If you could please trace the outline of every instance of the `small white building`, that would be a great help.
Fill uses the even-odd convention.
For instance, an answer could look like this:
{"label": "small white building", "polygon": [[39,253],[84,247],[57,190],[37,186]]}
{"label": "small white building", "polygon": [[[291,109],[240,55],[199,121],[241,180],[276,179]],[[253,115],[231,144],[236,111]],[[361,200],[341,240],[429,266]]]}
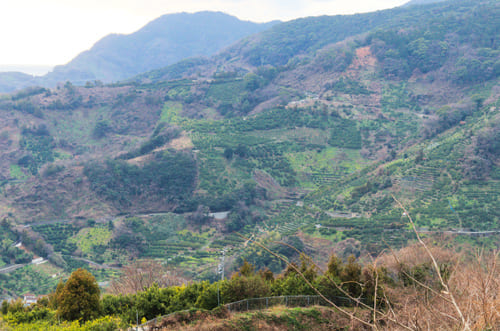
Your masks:
{"label": "small white building", "polygon": [[36,304],[38,299],[36,295],[32,294],[26,294],[24,295],[23,296],[24,306],[30,306],[32,304]]}
{"label": "small white building", "polygon": [[209,213],[209,216],[214,218],[215,220],[219,221],[227,219],[228,215],[229,215],[230,211],[223,211],[225,212],[221,212]]}
{"label": "small white building", "polygon": [[44,258],[40,257],[38,258],[33,259],[31,263],[34,264],[40,264],[44,262]]}

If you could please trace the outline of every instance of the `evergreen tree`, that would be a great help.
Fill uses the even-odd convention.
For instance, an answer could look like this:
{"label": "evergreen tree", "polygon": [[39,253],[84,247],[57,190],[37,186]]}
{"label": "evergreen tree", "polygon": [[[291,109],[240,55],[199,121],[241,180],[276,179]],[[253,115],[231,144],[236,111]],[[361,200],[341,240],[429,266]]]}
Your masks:
{"label": "evergreen tree", "polygon": [[74,271],[64,285],[64,287],[57,298],[58,308],[58,313],[63,319],[70,320],[80,320],[87,321],[96,318],[99,313],[99,309],[100,289],[94,276],[87,270],[79,268],[78,270]]}

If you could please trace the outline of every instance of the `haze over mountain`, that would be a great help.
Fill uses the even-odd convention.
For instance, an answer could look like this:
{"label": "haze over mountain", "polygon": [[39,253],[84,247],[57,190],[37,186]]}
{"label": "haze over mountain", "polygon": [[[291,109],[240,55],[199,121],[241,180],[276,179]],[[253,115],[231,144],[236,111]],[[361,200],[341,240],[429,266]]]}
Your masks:
{"label": "haze over mountain", "polygon": [[411,0],[409,1],[402,6],[406,6],[421,5],[423,5],[440,2],[447,1],[445,0]]}
{"label": "haze over mountain", "polygon": [[83,85],[88,81],[98,80],[107,83],[125,79],[140,73],[172,64],[182,59],[197,56],[209,56],[238,40],[246,36],[264,30],[277,22],[257,23],[239,20],[235,17],[219,12],[200,12],[192,14],[188,13],[171,14],[165,15],[151,22],[136,32],[128,35],[113,34],[105,37],[97,42],[90,50],[84,51],[67,64],[56,66],[54,70],[43,76],[34,78],[30,75],[18,73],[0,73],[0,92],[6,92],[32,85],[38,85],[51,87],[60,82],[69,81],[78,85]]}
{"label": "haze over mountain", "polygon": [[15,65],[0,65],[0,72],[17,72],[29,74],[36,76],[41,76],[46,74],[52,70],[54,66],[42,65],[17,65],[13,64]]}

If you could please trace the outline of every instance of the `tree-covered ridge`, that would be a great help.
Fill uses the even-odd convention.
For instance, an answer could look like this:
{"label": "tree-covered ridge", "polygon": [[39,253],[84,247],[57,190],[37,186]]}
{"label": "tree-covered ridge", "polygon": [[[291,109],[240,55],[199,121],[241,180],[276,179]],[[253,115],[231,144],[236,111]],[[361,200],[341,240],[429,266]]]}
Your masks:
{"label": "tree-covered ridge", "polygon": [[[466,1],[455,1],[442,4],[430,4],[425,6],[409,9],[404,7],[364,14],[329,16],[323,16],[299,19],[277,25],[259,34],[255,38],[251,37],[230,49],[228,53],[238,50],[252,66],[268,65],[277,66],[284,66],[294,57],[301,55],[309,55],[329,44],[341,41],[353,36],[359,35],[374,29],[409,28],[416,26],[425,26],[434,21],[441,20],[449,15],[451,16],[462,11],[469,11],[473,8],[477,10],[478,2]],[[490,8],[495,5],[490,1],[484,1],[485,7]],[[495,14],[489,13],[489,18],[494,18]],[[467,31],[464,26],[462,31]],[[458,20],[463,20],[459,16]],[[472,33],[469,29],[467,33]]]}
{"label": "tree-covered ridge", "polygon": [[498,19],[498,4],[492,6],[483,3],[467,11],[458,11],[452,12],[446,11],[441,15],[432,15],[425,25],[416,25],[404,30],[388,29],[372,33],[368,38],[372,50],[382,64],[382,69],[385,75],[391,75],[401,78],[408,78],[416,69],[424,74],[441,68],[450,58],[455,65],[448,65],[445,69],[447,78],[461,84],[485,81],[497,77],[500,73],[500,61],[498,49],[500,43],[498,39],[497,27],[500,23]]}
{"label": "tree-covered ridge", "polygon": [[[137,79],[177,79],[182,77],[182,69],[184,73],[184,77],[198,75],[211,67],[215,61],[219,67],[233,67],[232,62],[242,66],[238,69],[250,66],[255,68],[265,66],[280,67],[293,67],[307,61],[324,47],[335,43],[357,38],[361,35],[372,35],[375,30],[389,34],[399,34],[399,41],[393,40],[397,45],[389,45],[405,49],[395,49],[387,55],[395,60],[387,60],[387,66],[391,66],[390,62],[403,58],[403,62],[409,60],[410,64],[403,64],[403,75],[418,67],[425,72],[440,65],[448,54],[449,42],[454,45],[467,43],[474,48],[484,47],[496,49],[498,45],[496,29],[498,22],[498,4],[491,0],[479,1],[460,0],[432,3],[419,6],[401,7],[364,14],[309,17],[278,24],[262,32],[248,37],[228,48],[212,59],[211,64],[197,60],[184,61],[167,68],[140,75]],[[445,40],[451,37],[455,40]],[[405,59],[408,54],[411,59]],[[477,17],[482,20],[476,22]]]}
{"label": "tree-covered ridge", "polygon": [[154,200],[163,200],[165,204],[176,204],[181,200],[189,198],[195,186],[196,164],[192,156],[186,153],[176,153],[162,152],[154,155],[152,159],[141,166],[135,165],[119,160],[108,160],[104,164],[92,163],[85,166],[83,173],[90,181],[90,188],[100,196],[125,209],[133,203],[138,203],[141,199]]}

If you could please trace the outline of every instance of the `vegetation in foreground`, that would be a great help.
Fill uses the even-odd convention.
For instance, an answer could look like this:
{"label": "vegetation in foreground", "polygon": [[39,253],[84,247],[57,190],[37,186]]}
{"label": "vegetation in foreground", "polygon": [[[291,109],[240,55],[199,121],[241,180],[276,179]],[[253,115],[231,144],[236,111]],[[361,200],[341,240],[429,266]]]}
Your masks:
{"label": "vegetation in foreground", "polygon": [[[225,310],[201,311],[199,310],[181,313],[170,316],[155,325],[161,330],[219,330],[223,331],[238,330],[343,330],[347,329],[360,330],[370,329],[359,323],[355,322],[335,309],[320,306],[316,306],[307,308],[287,308],[283,306],[275,306],[275,307],[258,311],[253,311],[241,313],[229,313]],[[362,311],[358,314],[361,316],[369,314],[367,311]]]}
{"label": "vegetation in foreground", "polygon": [[[500,224],[500,97],[499,6],[496,0],[461,0],[353,16],[309,18],[281,24],[269,31],[229,48],[223,55],[201,61],[191,60],[138,77],[136,81],[107,86],[97,82],[77,86],[67,83],[55,89],[33,88],[0,97],[0,168],[1,268],[27,264],[38,255],[50,262],[0,274],[1,295],[13,296],[28,292],[45,293],[55,290],[58,277],[66,277],[80,267],[95,266],[94,276],[101,282],[113,278],[117,269],[137,259],[159,258],[192,279],[214,281],[219,249],[227,248],[227,260],[237,267],[245,258],[260,270],[267,267],[277,274],[287,265],[234,235],[235,230],[261,242],[284,241],[327,263],[330,248],[345,260],[350,254],[378,256],[389,245],[400,248],[414,238],[391,194],[407,203],[419,229],[430,233],[457,232],[454,244],[489,248],[498,247]],[[295,251],[272,244],[291,261],[299,261]],[[225,221],[215,221],[207,212],[229,212]],[[150,176],[155,170],[165,176]]]}
{"label": "vegetation in foreground", "polygon": [[[212,283],[205,281],[165,287],[159,285],[168,274],[160,272],[155,274],[157,264],[139,266],[128,274],[124,274],[114,289],[122,293],[100,295],[96,280],[88,271],[81,269],[74,272],[66,282],[60,282],[56,291],[36,304],[26,308],[21,301],[1,303],[1,327],[6,330],[40,329],[44,328],[86,330],[118,329],[174,312],[190,310],[158,321],[155,325],[170,329],[206,329],[215,326],[230,330],[240,327],[252,328],[258,325],[267,330],[277,326],[292,329],[303,329],[310,325],[317,325],[326,330],[342,327],[420,330],[425,329],[460,329],[479,330],[494,329],[500,326],[498,294],[500,290],[498,275],[500,271],[499,254],[492,252],[458,252],[429,243],[421,242],[394,252],[386,253],[373,260],[362,263],[351,256],[345,263],[334,254],[323,272],[313,261],[302,253],[300,265],[290,264],[282,274],[276,276],[269,270],[256,270],[246,261],[231,278]],[[350,298],[348,306],[332,302],[333,307],[327,308],[288,309],[284,311],[253,312],[234,316],[218,305],[250,298],[306,294],[319,294],[328,302],[338,296]],[[142,285],[142,290],[134,291],[132,286]]]}

